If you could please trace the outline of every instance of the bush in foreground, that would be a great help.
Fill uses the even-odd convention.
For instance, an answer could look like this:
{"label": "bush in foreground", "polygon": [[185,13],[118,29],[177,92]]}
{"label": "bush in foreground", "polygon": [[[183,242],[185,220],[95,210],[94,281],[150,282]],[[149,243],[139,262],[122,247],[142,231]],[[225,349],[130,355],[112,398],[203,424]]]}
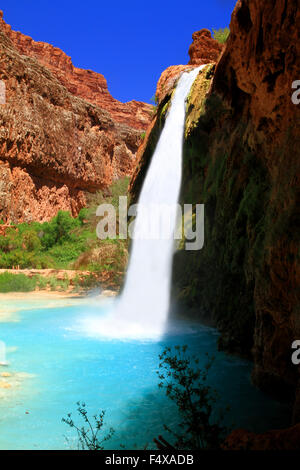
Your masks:
{"label": "bush in foreground", "polygon": [[98,415],[94,415],[93,418],[89,418],[87,412],[85,403],[77,402],[77,411],[84,424],[80,427],[76,425],[71,416],[71,413],[67,414],[67,418],[62,418],[62,422],[66,423],[68,425],[76,430],[78,438],[78,450],[104,450],[103,443],[110,439],[114,433],[113,427],[112,429],[111,427],[107,434],[102,436],[102,427],[103,429],[105,411],[101,411]]}
{"label": "bush in foreground", "polygon": [[[176,404],[180,420],[180,422],[175,431],[164,424],[165,429],[177,440],[171,444],[161,436],[154,440],[159,449],[198,450],[214,450],[219,448],[229,430],[221,424],[224,412],[220,411],[219,419],[216,418],[215,407],[217,399],[217,393],[207,382],[208,372],[212,365],[214,358],[209,358],[203,368],[199,368],[199,360],[194,357],[190,357],[186,355],[187,346],[175,346],[173,350],[167,347],[159,357],[160,361],[158,375],[160,381],[158,386],[166,391],[166,395]],[[78,438],[78,448],[82,450],[104,450],[103,443],[111,438],[114,432],[112,428],[101,439],[104,415],[106,412],[102,411],[91,420],[88,416],[85,404],[78,402],[77,412],[87,427],[75,424],[70,413],[62,421],[76,430]]]}
{"label": "bush in foreground", "polygon": [[179,413],[180,419],[178,430],[171,429],[166,425],[164,425],[165,429],[177,440],[169,446],[178,449],[196,450],[211,449],[218,449],[226,434],[227,430],[221,423],[223,419],[223,412],[220,412],[219,420],[215,416],[215,406],[218,396],[215,390],[207,384],[208,373],[212,365],[214,358],[207,355],[207,362],[203,368],[199,368],[199,360],[195,357],[188,357],[186,354],[187,346],[175,346],[174,349],[167,347],[159,357],[160,360],[158,376],[160,380],[159,387],[165,390],[166,394],[176,405]]}

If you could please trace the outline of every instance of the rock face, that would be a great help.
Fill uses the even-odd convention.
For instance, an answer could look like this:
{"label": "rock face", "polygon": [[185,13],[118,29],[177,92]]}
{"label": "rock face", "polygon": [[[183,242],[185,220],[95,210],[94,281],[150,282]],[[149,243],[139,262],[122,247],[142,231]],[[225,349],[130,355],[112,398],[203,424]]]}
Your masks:
{"label": "rock face", "polygon": [[196,65],[198,66],[217,61],[224,47],[217,41],[211,37],[211,32],[207,29],[203,29],[192,34],[193,42],[189,49],[189,54],[190,58],[189,65]]}
{"label": "rock face", "polygon": [[[300,339],[299,294],[297,288],[300,278],[299,261],[297,254],[299,239],[299,176],[300,172],[299,137],[299,107],[292,102],[292,82],[300,78],[299,62],[300,50],[299,36],[300,10],[299,3],[294,0],[239,0],[232,15],[230,28],[231,32],[225,48],[214,70],[214,65],[207,66],[197,77],[188,99],[184,148],[183,179],[181,195],[181,203],[205,203],[205,240],[203,249],[197,252],[179,250],[174,258],[173,295],[198,317],[212,322],[221,331],[220,348],[254,359],[253,380],[261,388],[277,396],[294,401],[294,422],[300,422],[299,367],[292,364],[292,341]],[[139,168],[131,184],[131,190],[136,200],[146,170],[165,118],[166,110],[170,103],[171,89],[162,98],[157,111],[157,117],[144,143],[144,151],[139,157]]]}
{"label": "rock face", "polygon": [[156,96],[156,101],[160,103],[161,101],[173,91],[176,84],[181,74],[186,71],[192,70],[196,66],[178,65],[174,65],[176,66],[171,66],[166,69],[162,74],[157,84],[156,93],[155,98]]}
{"label": "rock face", "polygon": [[182,72],[190,70],[198,66],[211,63],[216,63],[224,47],[224,46],[212,38],[210,31],[206,29],[205,28],[192,34],[193,41],[189,49],[190,60],[188,65],[177,65],[168,67],[162,74],[157,84],[156,97],[157,101],[160,102],[173,90]]}
{"label": "rock face", "polygon": [[[4,222],[37,221],[48,220],[56,214],[59,209],[68,210],[74,215],[86,204],[86,194],[107,187],[114,179],[131,175],[136,163],[136,152],[141,141],[141,132],[148,126],[150,105],[132,103],[128,106],[118,102],[109,95],[104,77],[100,75],[75,69],[68,58],[60,51],[46,44],[37,43],[12,30],[0,19],[0,78],[6,89],[6,104],[0,104],[0,217]],[[103,96],[102,108],[97,105],[101,100]],[[94,96],[95,105],[90,102]]]}
{"label": "rock face", "polygon": [[241,429],[237,429],[230,434],[223,445],[223,450],[257,450],[255,451],[264,450],[264,451],[271,450],[286,450],[300,450],[300,423],[287,429],[279,430],[274,430],[261,434],[257,434]]}
{"label": "rock face", "polygon": [[[231,169],[227,159],[227,177],[234,179],[231,189],[238,197],[243,197],[238,209],[241,215],[244,201],[244,220],[239,219],[239,225],[243,220],[249,250],[245,257],[240,252],[245,282],[253,292],[254,310],[252,355],[255,363],[253,378],[255,383],[268,391],[281,394],[292,393],[299,378],[299,369],[291,363],[291,343],[300,338],[299,301],[297,290],[300,278],[299,261],[296,254],[299,234],[299,176],[300,172],[299,149],[299,107],[291,102],[292,83],[300,74],[300,52],[299,35],[300,13],[299,3],[293,0],[279,1],[244,0],[238,2],[233,13],[230,27],[231,33],[225,50],[217,66],[211,92],[220,97],[233,113],[234,119],[223,121],[231,134],[225,140],[230,159],[235,162]],[[256,165],[248,173],[246,180],[242,183],[243,175],[246,165],[242,164],[241,157],[246,159],[255,156]],[[234,230],[242,235],[241,225]],[[294,415],[295,420],[300,420],[300,415]]]}
{"label": "rock face", "polygon": [[145,129],[149,123],[149,119],[151,115],[152,107],[148,104],[136,101],[131,101],[127,103],[122,103],[112,97],[108,91],[106,79],[103,75],[95,72],[74,67],[70,58],[62,50],[44,42],[36,42],[32,38],[21,33],[12,30],[10,26],[5,23],[3,19],[3,12],[0,11],[0,27],[7,37],[9,37],[15,47],[21,54],[37,59],[39,63],[47,67],[52,73],[69,92],[99,107],[108,111],[114,121],[126,124],[135,129]]}

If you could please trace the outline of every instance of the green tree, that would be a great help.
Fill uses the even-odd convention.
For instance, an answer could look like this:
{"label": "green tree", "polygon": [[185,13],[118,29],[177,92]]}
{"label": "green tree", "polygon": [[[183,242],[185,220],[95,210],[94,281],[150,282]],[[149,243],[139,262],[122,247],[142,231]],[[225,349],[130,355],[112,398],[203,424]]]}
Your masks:
{"label": "green tree", "polygon": [[25,250],[30,251],[30,252],[35,251],[39,251],[41,248],[41,242],[39,237],[35,230],[30,230],[26,232],[25,232],[22,237],[22,244]]}
{"label": "green tree", "polygon": [[57,244],[61,244],[66,241],[70,241],[74,239],[74,236],[72,232],[74,229],[80,226],[80,220],[72,218],[72,217],[68,211],[59,211],[55,217],[48,223],[44,223],[42,227],[43,232],[42,243],[44,247],[48,249],[52,247]]}

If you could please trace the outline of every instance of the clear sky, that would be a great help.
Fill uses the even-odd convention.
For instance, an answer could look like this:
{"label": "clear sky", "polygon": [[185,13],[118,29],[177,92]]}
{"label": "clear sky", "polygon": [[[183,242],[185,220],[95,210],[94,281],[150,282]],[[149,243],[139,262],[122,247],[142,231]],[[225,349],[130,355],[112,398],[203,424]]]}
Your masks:
{"label": "clear sky", "polygon": [[47,42],[60,48],[70,56],[75,66],[100,72],[106,77],[109,90],[114,97],[122,101],[134,99],[150,102],[155,92],[157,81],[162,71],[170,65],[188,63],[188,48],[192,40],[192,33],[202,28],[215,29],[228,26],[236,0],[153,0],[149,2],[133,0],[120,1],[116,0],[53,0],[49,1],[33,0],[1,0],[0,8],[4,13],[4,19],[12,28],[30,36],[35,40]]}

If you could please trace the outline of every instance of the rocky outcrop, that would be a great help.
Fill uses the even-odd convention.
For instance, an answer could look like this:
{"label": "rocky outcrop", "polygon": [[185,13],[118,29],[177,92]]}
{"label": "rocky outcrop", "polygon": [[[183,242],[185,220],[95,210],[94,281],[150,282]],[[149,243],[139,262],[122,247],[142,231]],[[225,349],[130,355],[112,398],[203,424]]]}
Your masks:
{"label": "rocky outcrop", "polygon": [[[294,400],[294,422],[299,422],[299,368],[291,363],[291,343],[300,336],[298,287],[300,275],[297,253],[299,237],[299,130],[299,107],[292,102],[292,82],[300,77],[299,62],[299,3],[294,0],[239,0],[232,15],[229,40],[216,66],[210,64],[198,75],[188,98],[184,149],[183,178],[181,196],[181,203],[205,203],[205,241],[203,249],[198,252],[178,251],[174,258],[173,295],[198,318],[204,319],[216,325],[221,333],[220,348],[254,359],[253,379],[256,385],[278,397]],[[144,151],[139,160],[139,170],[131,184],[131,190],[136,200],[150,158],[163,124],[173,88],[161,98],[156,119],[144,145]]]}
{"label": "rocky outcrop", "polygon": [[[64,75],[64,67],[69,68],[69,74],[75,73],[73,67],[61,51],[56,54],[52,46],[38,43],[37,51],[44,50],[43,60],[54,64],[57,56],[56,69],[61,75],[61,80],[50,66],[41,65],[42,58],[36,59],[20,53],[20,46],[16,48],[16,38],[13,43],[10,37],[22,38],[24,51],[29,53],[31,46],[35,52],[35,43],[28,39],[28,45],[20,33],[15,33],[2,21],[0,25],[0,80],[6,85],[6,104],[0,104],[0,217],[4,222],[37,221],[48,220],[56,214],[59,209],[68,210],[75,216],[86,203],[86,195],[108,186],[117,178],[131,175],[136,163],[136,152],[141,141],[141,133],[147,123],[141,110],[141,117],[134,111],[131,115],[119,113],[117,119],[108,111],[71,93],[64,84],[63,79],[72,82],[71,75]],[[95,87],[95,97],[99,90]],[[122,122],[123,117],[127,123]]]}
{"label": "rocky outcrop", "polygon": [[3,19],[3,12],[0,10],[0,28],[10,39],[17,50],[22,54],[36,59],[41,64],[48,68],[51,72],[69,92],[109,112],[113,120],[117,122],[124,123],[132,128],[144,130],[148,126],[152,110],[151,105],[133,100],[127,103],[122,103],[112,97],[108,91],[106,79],[103,75],[95,72],[74,67],[72,63],[71,58],[58,48],[46,43],[34,41],[31,37],[25,35],[19,32],[13,31],[10,26]]}
{"label": "rocky outcrop", "polygon": [[194,68],[205,64],[216,63],[224,47],[224,46],[212,38],[210,31],[206,29],[205,28],[192,34],[193,41],[189,49],[190,60],[188,65],[176,65],[168,67],[162,74],[158,82],[155,96],[158,103],[162,101],[168,95],[172,92],[180,76],[184,71],[188,71]]}
{"label": "rocky outcrop", "polygon": [[161,75],[157,84],[156,93],[155,97],[157,102],[159,103],[173,91],[178,80],[181,74],[186,71],[192,70],[196,66],[178,65],[174,65],[176,66],[171,66],[166,69]]}
{"label": "rocky outcrop", "polygon": [[193,33],[192,37],[193,41],[189,49],[189,54],[190,58],[189,65],[196,65],[198,66],[217,61],[224,47],[221,43],[211,37],[211,32],[207,29],[203,29]]}

